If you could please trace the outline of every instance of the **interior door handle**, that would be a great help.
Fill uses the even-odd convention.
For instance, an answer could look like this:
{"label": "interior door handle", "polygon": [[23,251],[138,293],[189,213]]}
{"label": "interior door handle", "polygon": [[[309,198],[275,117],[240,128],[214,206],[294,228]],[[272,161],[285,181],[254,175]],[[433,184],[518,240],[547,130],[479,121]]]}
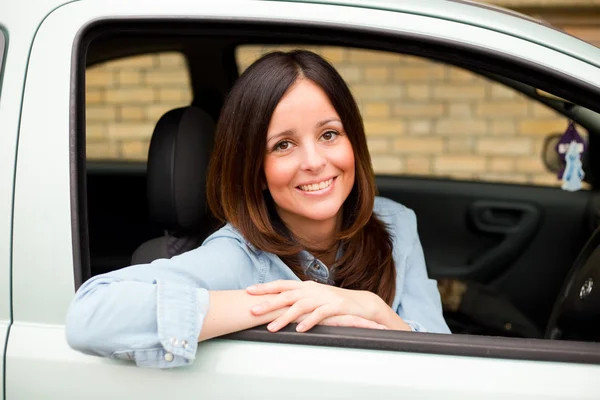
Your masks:
{"label": "interior door handle", "polygon": [[490,227],[503,228],[511,228],[517,225],[523,213],[519,210],[506,209],[498,208],[485,208],[479,213],[478,217],[481,223],[486,225]]}
{"label": "interior door handle", "polygon": [[476,201],[470,205],[468,212],[469,221],[478,232],[496,234],[501,235],[500,243],[464,265],[450,269],[454,278],[473,280],[484,283],[491,280],[504,270],[504,268],[517,258],[533,236],[541,219],[542,214],[539,208],[532,204],[515,202],[487,201]]}
{"label": "interior door handle", "polygon": [[469,218],[477,230],[482,232],[503,234],[507,235],[514,234],[525,234],[536,227],[540,216],[540,210],[533,205],[525,203],[520,203],[489,201],[476,201],[469,207]]}

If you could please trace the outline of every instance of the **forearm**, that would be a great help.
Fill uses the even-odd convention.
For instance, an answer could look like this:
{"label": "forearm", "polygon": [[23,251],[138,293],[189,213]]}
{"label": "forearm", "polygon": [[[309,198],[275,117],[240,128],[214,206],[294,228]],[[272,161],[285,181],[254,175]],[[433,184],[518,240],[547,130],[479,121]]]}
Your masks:
{"label": "forearm", "polygon": [[252,314],[250,310],[253,306],[261,303],[276,295],[265,295],[257,296],[248,294],[245,290],[228,290],[226,291],[209,291],[209,306],[198,340],[201,341],[258,326],[272,321],[287,310],[287,307],[276,310],[264,315],[256,316]]}

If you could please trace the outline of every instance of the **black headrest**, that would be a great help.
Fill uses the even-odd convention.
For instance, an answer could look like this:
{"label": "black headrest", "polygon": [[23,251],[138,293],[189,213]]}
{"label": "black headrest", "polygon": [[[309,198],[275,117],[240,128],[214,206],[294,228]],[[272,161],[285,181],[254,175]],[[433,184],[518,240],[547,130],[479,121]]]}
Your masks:
{"label": "black headrest", "polygon": [[190,106],[171,110],[161,117],[156,126],[151,139],[148,159],[147,176],[149,209],[151,218],[166,230],[184,233],[194,231],[203,221],[206,215],[206,173],[214,137],[215,123],[207,113],[195,106]]}

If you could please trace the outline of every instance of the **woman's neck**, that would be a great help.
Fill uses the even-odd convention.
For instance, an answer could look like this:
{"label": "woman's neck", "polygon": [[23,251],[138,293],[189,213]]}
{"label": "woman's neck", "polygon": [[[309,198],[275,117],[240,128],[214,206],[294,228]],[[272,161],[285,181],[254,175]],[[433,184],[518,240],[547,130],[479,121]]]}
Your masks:
{"label": "woman's neck", "polygon": [[337,233],[341,230],[341,211],[337,216],[328,220],[320,221],[290,218],[282,218],[283,222],[296,238],[308,248],[326,251],[332,249],[335,245]]}
{"label": "woman's neck", "polygon": [[339,230],[339,223],[336,221],[332,221],[328,225],[322,224],[310,226],[310,229],[299,232],[292,230],[295,236],[310,249],[316,250],[313,256],[318,257],[321,262],[328,266],[330,266],[334,264],[336,258],[337,246],[335,246],[336,242],[336,235]]}
{"label": "woman's neck", "polygon": [[296,237],[309,248],[326,250],[330,248],[335,244],[336,236],[338,229],[338,224],[336,220],[332,220],[330,221],[318,221],[320,222],[310,221],[309,223],[303,224],[288,225],[289,228]]}

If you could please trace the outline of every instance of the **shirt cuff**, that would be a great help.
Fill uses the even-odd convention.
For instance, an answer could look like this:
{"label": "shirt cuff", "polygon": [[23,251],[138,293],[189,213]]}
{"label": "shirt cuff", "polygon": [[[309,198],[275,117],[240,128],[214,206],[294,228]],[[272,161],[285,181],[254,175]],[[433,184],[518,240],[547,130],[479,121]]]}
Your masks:
{"label": "shirt cuff", "polygon": [[413,332],[420,332],[425,333],[429,331],[424,327],[424,326],[419,323],[415,321],[408,320],[404,320],[405,323],[410,327]]}
{"label": "shirt cuff", "polygon": [[140,350],[135,352],[134,357],[138,366],[161,368],[171,368],[191,364],[195,359],[198,343],[198,338],[209,306],[209,295],[207,290],[186,285],[176,284],[168,282],[164,283],[157,281],[157,318],[158,338],[162,348]]}

